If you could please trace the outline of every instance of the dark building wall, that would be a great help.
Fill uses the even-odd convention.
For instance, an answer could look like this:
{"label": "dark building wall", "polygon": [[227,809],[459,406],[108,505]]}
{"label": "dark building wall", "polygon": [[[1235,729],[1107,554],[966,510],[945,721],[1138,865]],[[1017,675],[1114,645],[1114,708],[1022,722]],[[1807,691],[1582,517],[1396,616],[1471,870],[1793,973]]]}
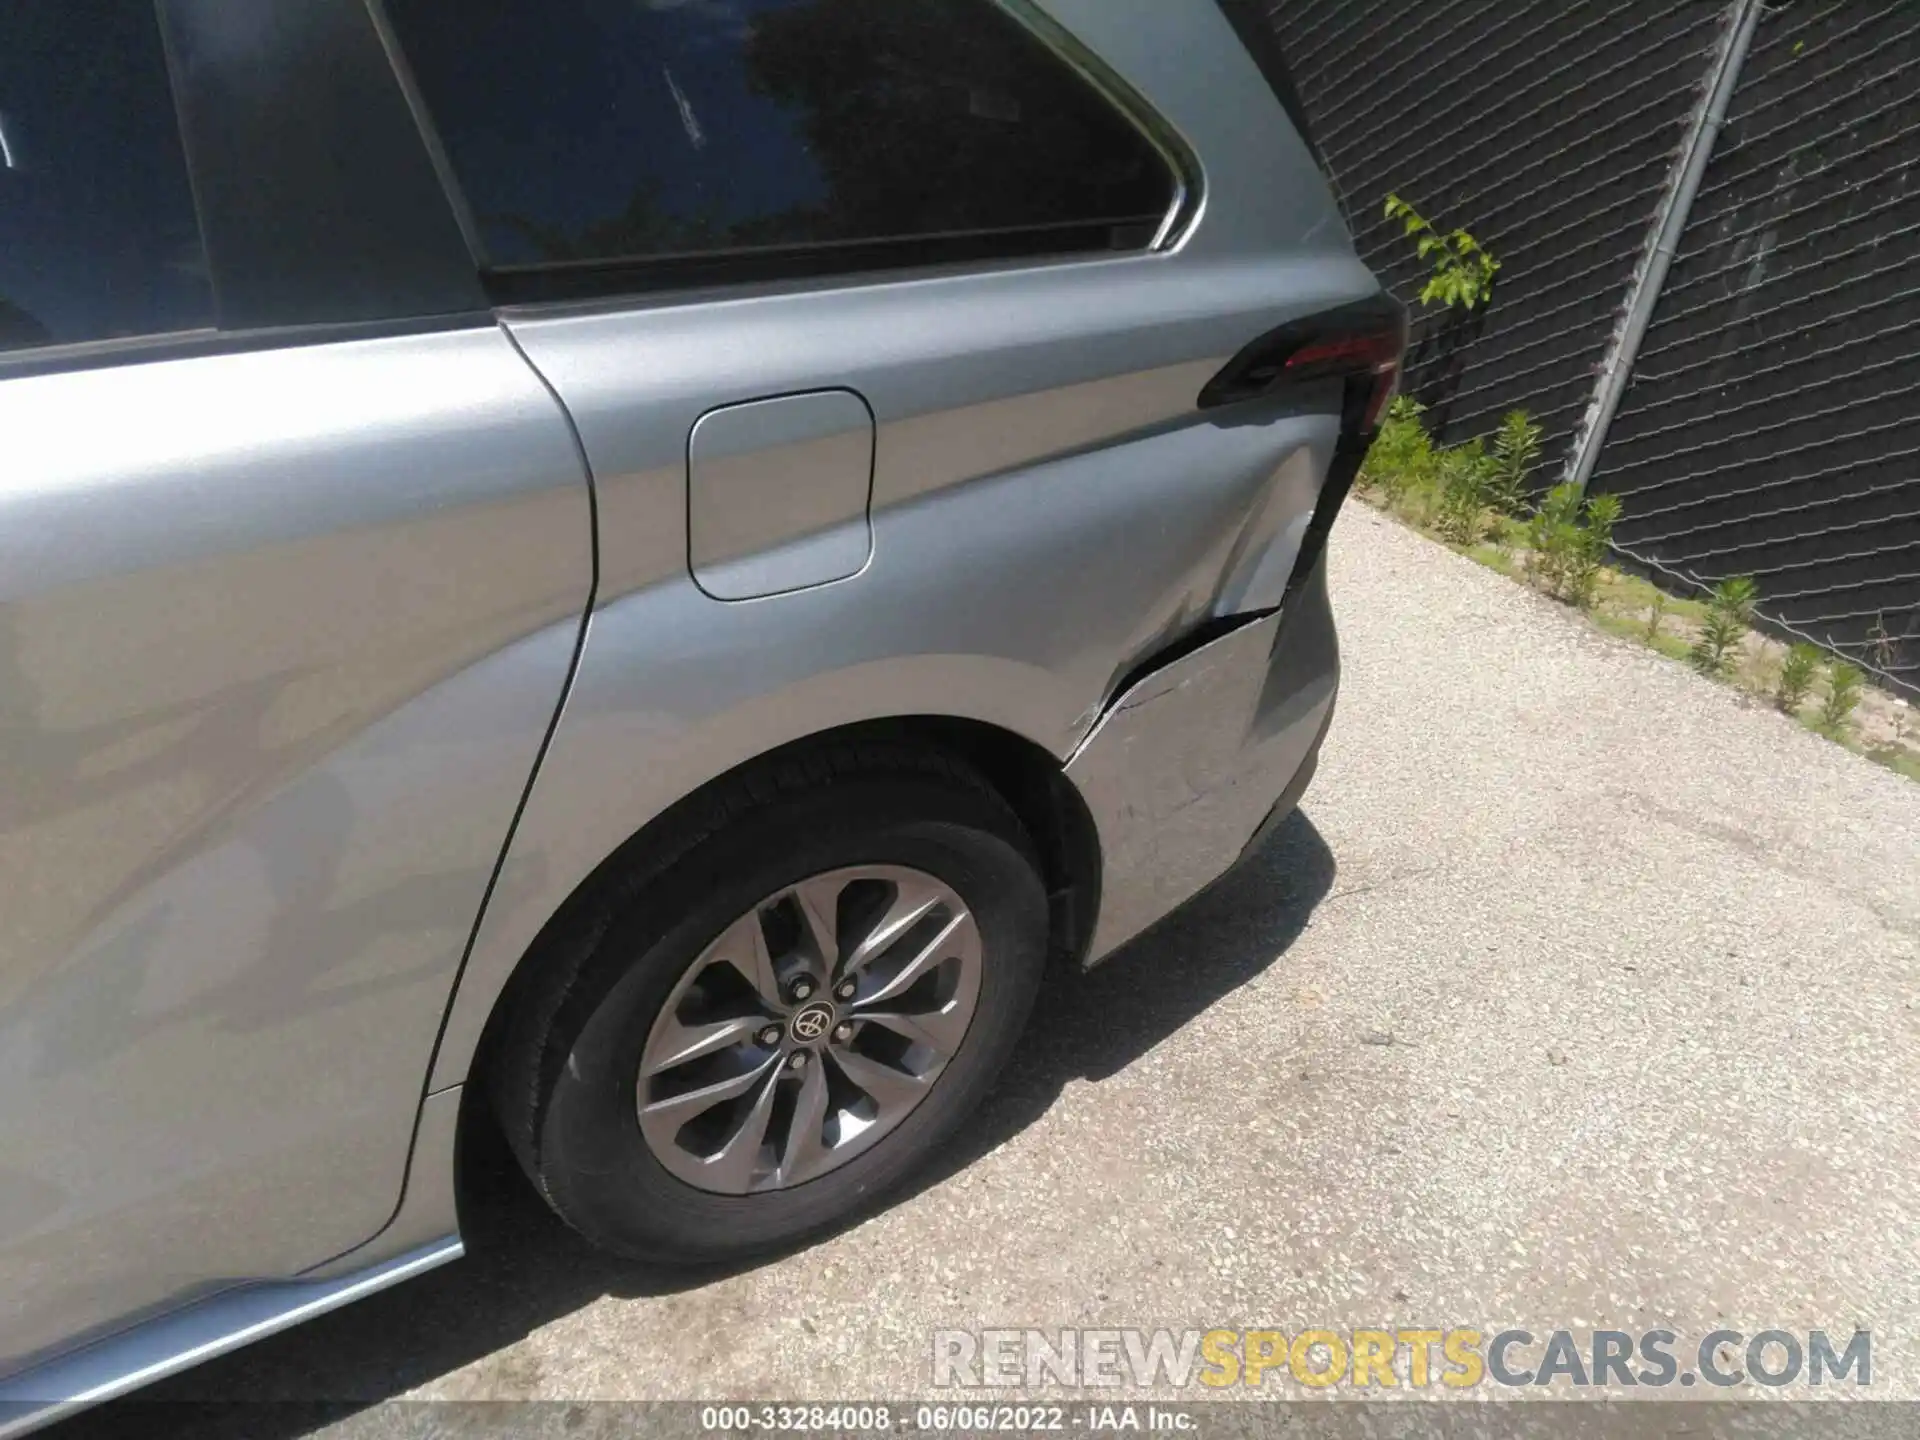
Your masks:
{"label": "dark building wall", "polygon": [[1465,228],[1501,261],[1491,306],[1475,319],[1419,314],[1410,384],[1448,440],[1491,431],[1510,408],[1527,408],[1546,430],[1546,465],[1556,467],[1582,417],[1719,31],[1723,7],[1716,4],[1568,3],[1564,0],[1279,0],[1272,11],[1306,108],[1351,213],[1362,254],[1404,300],[1415,300],[1428,268],[1382,207],[1389,192],[1406,198],[1439,229]]}
{"label": "dark building wall", "polygon": [[[1920,4],[1777,2],[1765,9],[1591,487],[1622,496],[1621,552],[1682,592],[1736,573],[1755,576],[1769,623],[1830,645],[1908,690],[1920,684]],[[1271,10],[1311,120],[1351,212],[1361,252],[1403,299],[1414,300],[1427,268],[1381,207],[1388,192],[1402,194],[1441,228],[1465,227],[1503,262],[1491,304],[1482,316],[1420,315],[1410,384],[1449,441],[1490,431],[1509,408],[1529,409],[1547,430],[1542,480],[1557,479],[1589,404],[1732,10],[1728,4],[1525,0],[1277,0]]]}
{"label": "dark building wall", "polygon": [[1871,6],[1796,4],[1764,13],[1676,258],[1592,484],[1623,498],[1622,550],[1699,583],[1742,573],[1756,578],[1767,617],[1864,660],[1910,688],[1920,683],[1920,122],[1920,5]]}

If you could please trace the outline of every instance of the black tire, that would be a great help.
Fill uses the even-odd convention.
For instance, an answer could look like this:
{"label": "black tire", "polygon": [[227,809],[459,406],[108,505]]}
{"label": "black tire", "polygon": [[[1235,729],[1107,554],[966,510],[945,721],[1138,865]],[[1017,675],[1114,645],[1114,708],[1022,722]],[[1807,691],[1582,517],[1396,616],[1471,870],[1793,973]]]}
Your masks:
{"label": "black tire", "polygon": [[[968,767],[952,757],[908,747],[864,746],[813,753],[732,782],[601,883],[599,897],[578,907],[534,958],[526,982],[517,985],[491,1066],[491,1098],[509,1143],[538,1190],[565,1221],[594,1244],[620,1255],[661,1263],[711,1264],[784,1248],[849,1221],[891,1190],[950,1138],[997,1078],[1028,1019],[1048,950],[1048,906],[1032,842],[1005,801]],[[867,864],[909,865],[945,881],[971,909],[983,939],[980,996],[965,1037],[923,1101],[872,1148],[812,1181],[762,1193],[729,1196],[692,1187],[670,1173],[648,1149],[636,1116],[636,1080],[645,1040],[670,991],[707,944],[771,892],[825,870]]]}

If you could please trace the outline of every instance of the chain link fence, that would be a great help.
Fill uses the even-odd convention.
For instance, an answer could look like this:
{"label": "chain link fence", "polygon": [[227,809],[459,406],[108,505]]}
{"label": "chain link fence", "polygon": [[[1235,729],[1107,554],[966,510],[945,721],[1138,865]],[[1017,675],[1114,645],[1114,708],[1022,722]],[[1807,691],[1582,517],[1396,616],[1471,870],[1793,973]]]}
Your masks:
{"label": "chain link fence", "polygon": [[1908,692],[1920,691],[1920,175],[1920,5],[1845,3],[1778,7],[1763,13],[1727,117],[1591,485],[1623,499],[1620,551],[1693,587],[1734,575],[1753,576],[1774,627],[1824,643]]}
{"label": "chain link fence", "polygon": [[[1901,689],[1920,694],[1920,279],[1920,3],[1776,3],[1762,11],[1623,398],[1600,447],[1592,488],[1622,497],[1618,548],[1629,561],[1684,591],[1737,573],[1755,577],[1769,626],[1827,644]],[[1490,305],[1469,314],[1418,307],[1409,384],[1445,440],[1488,433],[1508,409],[1525,408],[1544,426],[1543,477],[1558,478],[1576,443],[1739,5],[1725,0],[1585,0],[1275,0],[1270,12],[1367,260],[1403,299],[1415,299],[1427,270],[1382,204],[1397,192],[1442,229],[1466,228],[1502,262]]]}
{"label": "chain link fence", "polygon": [[1360,253],[1404,300],[1416,298],[1427,270],[1398,225],[1382,215],[1386,195],[1397,192],[1442,230],[1465,228],[1501,262],[1490,305],[1470,315],[1418,306],[1408,388],[1427,405],[1435,433],[1451,440],[1492,431],[1507,410],[1525,407],[1544,428],[1546,466],[1560,462],[1583,414],[1721,22],[1719,4],[1568,3],[1552,0],[1278,0],[1271,11],[1311,121],[1352,216]]}

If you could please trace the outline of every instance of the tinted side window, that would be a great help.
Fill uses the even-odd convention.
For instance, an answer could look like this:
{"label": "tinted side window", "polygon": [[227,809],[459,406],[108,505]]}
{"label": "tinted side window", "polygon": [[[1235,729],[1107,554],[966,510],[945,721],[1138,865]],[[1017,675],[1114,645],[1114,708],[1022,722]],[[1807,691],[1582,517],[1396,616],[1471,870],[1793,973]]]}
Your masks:
{"label": "tinted side window", "polygon": [[7,0],[0,4],[0,350],[170,332],[212,325],[212,294],[152,0]]}
{"label": "tinted side window", "polygon": [[912,248],[894,259],[1146,246],[1175,198],[1175,184],[1161,155],[1108,101],[991,0],[473,0],[450,25],[443,0],[386,0],[391,20],[475,221],[490,269],[856,248],[845,265],[882,260],[875,247]]}

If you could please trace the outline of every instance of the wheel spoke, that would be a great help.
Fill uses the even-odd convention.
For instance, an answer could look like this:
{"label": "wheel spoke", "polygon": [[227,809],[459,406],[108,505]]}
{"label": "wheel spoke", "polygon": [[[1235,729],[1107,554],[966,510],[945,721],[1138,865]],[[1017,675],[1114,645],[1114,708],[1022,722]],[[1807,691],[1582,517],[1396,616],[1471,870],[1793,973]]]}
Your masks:
{"label": "wheel spoke", "polygon": [[[649,1151],[676,1179],[711,1194],[748,1195],[804,1184],[837,1169],[879,1143],[926,1099],[966,1040],[981,991],[983,940],[979,923],[950,884],[911,866],[882,862],[851,865],[786,882],[733,921],[693,958],[655,1012],[639,1056],[634,1097],[639,1130]],[[820,1010],[795,1031],[793,1021],[805,1006]]]}
{"label": "wheel spoke", "polygon": [[828,1098],[828,1082],[823,1066],[816,1064],[808,1069],[803,1077],[779,1165],[776,1182],[783,1185],[796,1183],[811,1176],[821,1165],[828,1153],[824,1135]]}
{"label": "wheel spoke", "polygon": [[767,1022],[766,1017],[749,1016],[705,1024],[688,1025],[669,1017],[655,1035],[648,1048],[648,1058],[643,1074],[653,1075],[749,1039]]}
{"label": "wheel spoke", "polygon": [[860,1019],[864,1022],[879,1025],[915,1043],[924,1045],[945,1061],[957,1049],[971,1020],[971,1010],[952,1001],[939,1009],[918,1014],[861,1011]]}
{"label": "wheel spoke", "polygon": [[895,998],[905,993],[934,966],[958,950],[957,943],[973,931],[971,916],[964,910],[955,915],[897,971],[872,992],[863,994],[855,1001],[856,1009],[864,1017],[867,1007]]}
{"label": "wheel spoke", "polygon": [[839,897],[846,884],[830,876],[821,876],[795,886],[793,891],[820,964],[818,975],[823,984],[837,972],[839,957],[837,918]]}
{"label": "wheel spoke", "polygon": [[915,924],[947,899],[942,890],[928,883],[903,881],[896,882],[896,894],[886,911],[847,958],[845,969],[850,973],[861,970],[884,952]]}
{"label": "wheel spoke", "polygon": [[643,1121],[670,1137],[674,1136],[687,1122],[716,1105],[748,1093],[778,1062],[778,1055],[770,1055],[762,1064],[749,1071],[667,1098],[642,1104],[640,1112]]}
{"label": "wheel spoke", "polygon": [[754,1169],[764,1145],[775,1098],[778,1091],[778,1069],[768,1075],[740,1127],[721,1149],[705,1161],[709,1173],[718,1184],[731,1191],[745,1191],[751,1183]]}
{"label": "wheel spoke", "polygon": [[850,1081],[870,1096],[883,1111],[894,1105],[912,1105],[925,1093],[927,1082],[884,1063],[847,1049],[835,1049],[830,1056]]}
{"label": "wheel spoke", "polygon": [[757,907],[737,921],[714,942],[708,952],[715,960],[725,960],[749,982],[762,1002],[776,1015],[784,1015],[788,1008],[781,991]]}

